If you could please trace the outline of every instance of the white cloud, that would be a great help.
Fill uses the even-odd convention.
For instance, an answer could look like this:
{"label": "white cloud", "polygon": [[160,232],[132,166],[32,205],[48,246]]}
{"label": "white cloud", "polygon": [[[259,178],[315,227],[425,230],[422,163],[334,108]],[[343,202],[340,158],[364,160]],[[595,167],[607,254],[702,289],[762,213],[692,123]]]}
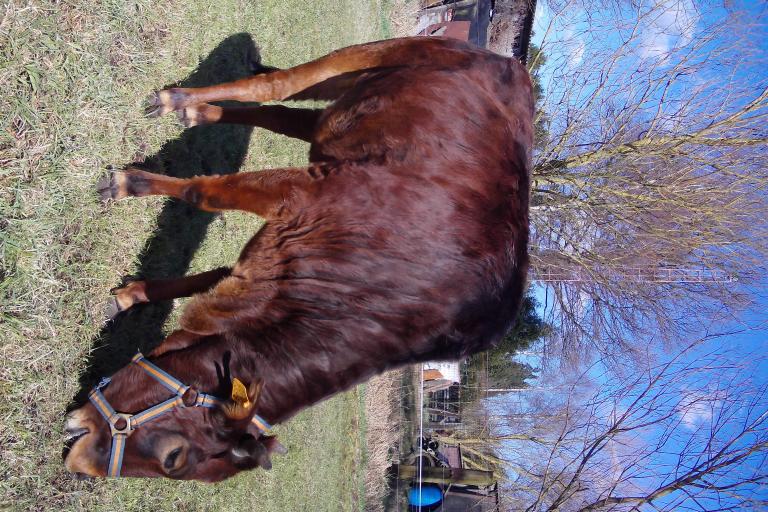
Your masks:
{"label": "white cloud", "polygon": [[553,12],[546,2],[536,2],[532,42],[540,47],[545,39],[548,44],[546,51],[547,57],[557,60],[557,56],[565,57],[570,68],[578,66],[583,60],[587,45],[583,33],[589,29],[586,19],[586,13],[583,9],[567,4],[559,10]]}
{"label": "white cloud", "polygon": [[714,414],[722,405],[722,401],[725,397],[725,391],[715,389],[706,391],[702,390],[693,391],[683,390],[684,400],[679,404],[677,412],[679,414],[681,423],[684,427],[690,430],[695,430],[712,421]]}
{"label": "white cloud", "polygon": [[683,426],[690,430],[695,430],[705,423],[709,422],[712,418],[711,403],[698,401],[686,405],[679,413],[681,418],[681,422]]}
{"label": "white cloud", "polygon": [[572,26],[567,26],[563,33],[563,43],[566,49],[569,67],[573,68],[579,65],[583,60],[586,47],[586,42],[583,36],[577,33],[576,28]]}
{"label": "white cloud", "polygon": [[671,50],[688,44],[695,34],[700,17],[693,0],[662,0],[657,2],[647,15],[649,20],[644,30],[639,47],[640,56],[645,59],[652,58],[664,58]]}

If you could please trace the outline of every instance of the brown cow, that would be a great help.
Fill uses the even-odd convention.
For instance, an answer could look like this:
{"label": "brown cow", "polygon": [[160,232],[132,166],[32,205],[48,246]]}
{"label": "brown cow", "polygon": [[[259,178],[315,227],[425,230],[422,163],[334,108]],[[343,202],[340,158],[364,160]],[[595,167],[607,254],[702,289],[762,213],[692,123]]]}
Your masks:
{"label": "brown cow", "polygon": [[[533,105],[530,80],[522,64],[459,41],[440,38],[408,38],[353,46],[308,63],[212,87],[164,90],[153,97],[158,115],[175,110],[186,124],[236,122],[260,126],[311,142],[308,167],[264,170],[256,173],[178,179],[131,169],[114,174],[101,192],[110,199],[161,194],[183,199],[207,211],[244,210],[267,218],[266,226],[248,242],[234,267],[174,280],[134,283],[116,292],[122,309],[139,302],[197,294],[185,308],[179,330],[169,335],[147,360],[190,387],[168,413],[127,432],[120,450],[122,475],[218,481],[255,466],[269,467],[269,453],[282,450],[274,437],[266,436],[249,420],[256,414],[272,423],[284,422],[297,412],[388,369],[419,361],[460,358],[492,346],[513,323],[524,290],[527,265],[529,177]],[[75,440],[64,461],[68,470],[103,477],[110,466],[110,426],[90,402],[69,414],[66,429]],[[132,363],[116,373],[101,397],[124,415],[111,424],[114,430],[124,429],[129,417],[169,398],[169,391],[142,368]],[[206,102],[232,100],[264,102],[306,97],[336,100],[322,111],[284,107],[222,108]],[[206,394],[221,399],[213,408],[185,407]]]}

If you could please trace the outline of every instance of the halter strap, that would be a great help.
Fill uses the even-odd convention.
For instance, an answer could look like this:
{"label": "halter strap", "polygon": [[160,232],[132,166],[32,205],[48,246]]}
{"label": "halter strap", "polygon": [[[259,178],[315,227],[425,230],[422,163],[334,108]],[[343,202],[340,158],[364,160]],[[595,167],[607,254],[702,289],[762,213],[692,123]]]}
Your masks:
{"label": "halter strap", "polygon": [[[139,351],[130,361],[140,367],[149,375],[175,395],[136,414],[117,413],[100,391],[110,383],[111,379],[107,377],[101,379],[98,385],[89,393],[88,398],[109,425],[111,430],[112,442],[109,464],[107,473],[108,477],[120,477],[126,439],[140,426],[178,407],[185,408],[184,395],[191,390],[196,393],[195,401],[190,407],[201,407],[212,408],[221,404],[222,400],[212,395],[199,392],[186,385],[146,359]],[[250,422],[262,433],[270,433],[272,429],[271,425],[255,413]]]}
{"label": "halter strap", "polygon": [[170,391],[179,395],[183,395],[189,387],[185,385],[177,379],[172,376],[146,359],[140,351],[132,358],[132,362],[142,368],[142,369]]}
{"label": "halter strap", "polygon": [[[97,410],[107,422],[110,426],[112,438],[110,457],[107,475],[110,477],[119,477],[124,451],[125,441],[131,429],[131,419],[129,415],[121,415],[114,410],[103,395],[100,390],[108,385],[111,379],[107,378],[103,378],[97,386],[89,393],[89,398]],[[125,420],[125,427],[121,430],[117,428],[117,422],[121,419]]]}

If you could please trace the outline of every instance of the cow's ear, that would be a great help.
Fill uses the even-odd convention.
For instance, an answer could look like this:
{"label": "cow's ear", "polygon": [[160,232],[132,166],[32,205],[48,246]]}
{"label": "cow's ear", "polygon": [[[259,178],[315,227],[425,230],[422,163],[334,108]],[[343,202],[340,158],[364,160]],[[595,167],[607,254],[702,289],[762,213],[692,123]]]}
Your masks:
{"label": "cow's ear", "polygon": [[267,450],[268,454],[275,454],[284,455],[288,453],[288,449],[283,445],[279,442],[276,436],[262,436],[261,441]]}
{"label": "cow's ear", "polygon": [[262,436],[259,440],[265,452],[260,453],[256,460],[259,466],[267,470],[271,469],[272,465],[271,459],[271,455],[276,454],[286,454],[288,450],[280,443],[278,441],[276,436]]}
{"label": "cow's ear", "polygon": [[231,456],[234,463],[242,468],[250,468],[257,466],[267,470],[272,468],[271,454],[283,454],[287,453],[287,449],[281,444],[277,440],[276,436],[262,436],[257,438],[250,434],[245,434],[231,451]]}
{"label": "cow's ear", "polygon": [[262,379],[256,379],[246,388],[245,384],[237,378],[232,378],[230,398],[222,407],[227,417],[234,420],[243,420],[251,417],[255,411],[263,383]]}
{"label": "cow's ear", "polygon": [[259,459],[266,456],[268,457],[266,448],[255,437],[250,434],[245,434],[239,441],[237,445],[232,448],[230,455],[234,463],[239,467],[245,469],[249,469],[260,465]]}

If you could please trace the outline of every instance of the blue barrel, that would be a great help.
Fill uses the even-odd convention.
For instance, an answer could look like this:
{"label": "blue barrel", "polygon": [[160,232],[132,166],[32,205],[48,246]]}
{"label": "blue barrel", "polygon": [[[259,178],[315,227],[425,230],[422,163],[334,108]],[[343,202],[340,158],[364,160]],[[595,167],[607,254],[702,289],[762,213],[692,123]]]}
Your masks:
{"label": "blue barrel", "polygon": [[409,505],[416,506],[428,506],[436,504],[442,501],[442,493],[439,486],[432,484],[423,484],[421,490],[421,495],[418,486],[415,486],[410,489],[408,495],[409,501]]}

